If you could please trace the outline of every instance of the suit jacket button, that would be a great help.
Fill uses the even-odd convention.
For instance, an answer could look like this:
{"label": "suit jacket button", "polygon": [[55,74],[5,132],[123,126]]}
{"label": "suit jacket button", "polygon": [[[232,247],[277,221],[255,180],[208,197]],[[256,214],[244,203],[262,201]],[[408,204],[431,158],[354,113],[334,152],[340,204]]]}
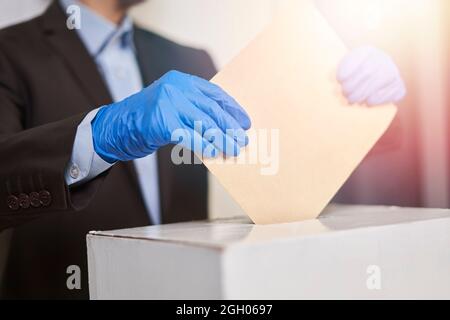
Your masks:
{"label": "suit jacket button", "polygon": [[50,192],[46,190],[43,190],[39,192],[39,198],[42,206],[46,207],[50,205],[52,201],[51,193]]}
{"label": "suit jacket button", "polygon": [[38,192],[31,192],[29,195],[30,203],[32,207],[37,208],[41,206],[40,197]]}
{"label": "suit jacket button", "polygon": [[19,209],[19,201],[17,197],[13,195],[11,195],[7,197],[7,204],[8,208],[15,211]]}
{"label": "suit jacket button", "polygon": [[78,179],[80,174],[80,170],[78,166],[75,164],[73,164],[70,169],[70,176],[74,179]]}
{"label": "suit jacket button", "polygon": [[21,208],[26,209],[30,207],[30,200],[28,195],[23,193],[20,193],[18,197],[19,205]]}

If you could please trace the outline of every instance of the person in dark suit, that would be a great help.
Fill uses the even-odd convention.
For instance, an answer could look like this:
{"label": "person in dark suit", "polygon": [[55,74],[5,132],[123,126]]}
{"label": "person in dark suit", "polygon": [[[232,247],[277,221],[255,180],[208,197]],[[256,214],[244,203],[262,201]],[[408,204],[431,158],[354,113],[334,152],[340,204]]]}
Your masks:
{"label": "person in dark suit", "polygon": [[[206,52],[182,46],[135,26],[126,13],[128,8],[140,0],[61,0],[53,2],[44,14],[32,20],[0,31],[0,242],[0,294],[2,298],[65,299],[85,299],[89,297],[85,238],[88,231],[129,228],[153,224],[198,220],[207,218],[207,175],[204,166],[196,164],[174,164],[171,145],[178,143],[202,156],[236,156],[246,144],[245,133],[251,126],[250,119],[242,107],[222,90],[208,81],[216,72],[212,61]],[[374,105],[400,100],[405,93],[404,86],[395,64],[384,54],[372,48],[363,48],[354,51],[342,62],[338,77],[350,102]],[[68,285],[72,270],[79,270],[80,285]],[[179,140],[171,135],[180,128],[189,138]],[[227,136],[225,128],[240,131],[245,135]],[[210,130],[219,134],[212,139],[207,134]],[[194,148],[200,142],[200,150]]]}
{"label": "person in dark suit", "polygon": [[[90,118],[94,109],[121,100],[149,85],[172,69],[209,79],[217,72],[207,52],[183,46],[133,25],[125,14],[129,6],[140,1],[103,1],[54,1],[44,14],[32,20],[0,31],[0,228],[3,241],[9,240],[8,250],[0,254],[4,267],[0,290],[2,298],[65,298],[69,299],[88,298],[88,283],[85,238],[90,230],[127,228],[153,224],[197,220],[207,218],[207,174],[203,165],[175,165],[171,160],[171,147],[163,146],[147,160],[110,163],[99,158],[95,159],[86,144],[91,143]],[[69,290],[66,283],[68,266],[78,266],[81,271],[81,288]],[[80,8],[81,28],[69,28],[69,21],[65,11],[69,12]],[[147,174],[148,185],[138,177],[143,173]],[[75,158],[80,161],[78,165],[72,162]]]}

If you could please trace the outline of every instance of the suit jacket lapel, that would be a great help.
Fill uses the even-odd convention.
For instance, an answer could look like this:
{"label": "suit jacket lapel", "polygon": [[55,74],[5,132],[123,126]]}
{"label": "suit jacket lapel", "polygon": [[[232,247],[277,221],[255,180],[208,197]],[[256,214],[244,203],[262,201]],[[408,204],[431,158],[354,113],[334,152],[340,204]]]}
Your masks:
{"label": "suit jacket lapel", "polygon": [[47,10],[42,17],[42,24],[45,37],[49,43],[61,56],[70,71],[79,84],[84,93],[88,96],[93,106],[87,106],[91,108],[101,106],[112,102],[112,98],[99,72],[95,63],[80,39],[77,34],[76,30],[69,30],[66,25],[66,16],[63,10],[57,1],[54,1]]}

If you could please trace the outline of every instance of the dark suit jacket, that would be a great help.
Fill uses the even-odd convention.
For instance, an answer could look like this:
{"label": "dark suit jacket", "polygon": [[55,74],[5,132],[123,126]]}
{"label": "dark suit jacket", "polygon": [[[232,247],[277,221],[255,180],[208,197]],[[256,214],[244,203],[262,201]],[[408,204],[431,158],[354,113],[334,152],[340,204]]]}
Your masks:
{"label": "dark suit jacket", "polygon": [[[72,188],[65,186],[64,170],[70,158],[77,126],[90,110],[113,101],[93,61],[75,32],[66,29],[66,16],[55,1],[43,15],[30,21],[0,31],[0,230],[11,233],[8,255],[3,251],[5,270],[0,288],[3,298],[88,298],[87,263],[85,237],[90,230],[98,230],[137,227],[150,224],[137,183],[133,163],[120,163],[91,182]],[[201,165],[175,166],[170,160],[170,147],[159,151],[159,165],[162,218],[164,223],[207,218],[207,182],[206,169]],[[209,79],[216,73],[211,58],[204,52],[182,46],[136,27],[135,40],[141,72],[146,86],[173,68]],[[66,268],[71,265],[79,265],[82,271],[82,290],[68,290]]]}

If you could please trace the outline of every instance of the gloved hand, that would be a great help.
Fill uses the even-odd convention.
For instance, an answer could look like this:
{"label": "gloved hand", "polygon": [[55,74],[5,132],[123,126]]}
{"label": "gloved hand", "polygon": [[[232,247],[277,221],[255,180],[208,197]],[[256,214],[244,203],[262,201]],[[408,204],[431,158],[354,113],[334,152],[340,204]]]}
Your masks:
{"label": "gloved hand", "polygon": [[[172,143],[180,145],[194,151],[201,156],[214,157],[222,153],[227,156],[237,156],[241,148],[249,142],[245,132],[252,125],[248,115],[239,104],[219,87],[207,81],[194,76],[174,71],[171,71],[148,87],[122,101],[101,108],[92,122],[93,142],[95,151],[101,158],[110,163],[118,161],[126,161],[144,157],[151,154],[161,147]],[[182,130],[183,141],[172,141],[173,134]],[[200,146],[201,150],[194,150],[196,146]]]}
{"label": "gloved hand", "polygon": [[403,99],[406,94],[406,90],[404,82],[397,67],[393,61],[387,54],[380,50],[372,47],[361,47],[350,52],[343,60],[339,67],[337,78],[343,87],[343,91],[350,104],[366,104],[371,106],[398,102]]}

